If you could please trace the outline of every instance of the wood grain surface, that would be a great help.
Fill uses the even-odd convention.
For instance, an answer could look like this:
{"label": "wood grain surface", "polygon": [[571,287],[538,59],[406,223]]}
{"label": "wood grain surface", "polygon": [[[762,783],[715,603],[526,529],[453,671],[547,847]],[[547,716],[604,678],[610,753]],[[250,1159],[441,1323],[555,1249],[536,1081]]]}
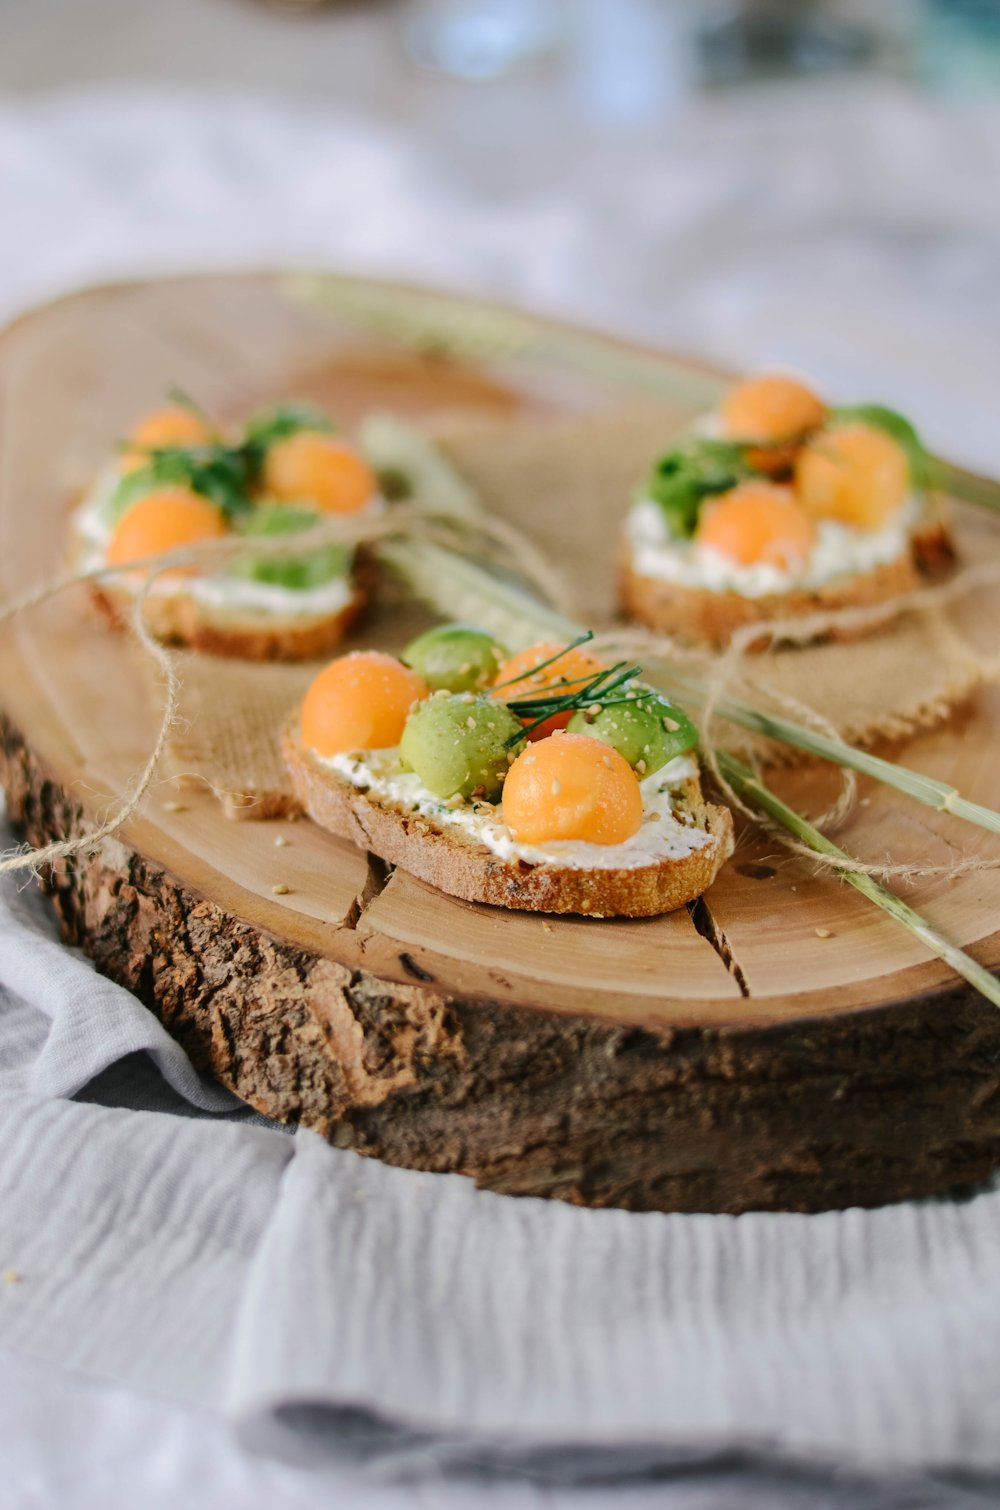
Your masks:
{"label": "wood grain surface", "polygon": [[[496,1187],[591,1202],[685,1209],[807,1208],[893,1198],[983,1176],[1000,1156],[1000,1018],[902,931],[850,890],[748,834],[704,901],[663,918],[620,922],[519,915],[454,901],[303,822],[229,822],[210,791],[163,779],[128,826],[89,860],[63,864],[49,880],[67,932],[156,1009],[198,1059],[265,1112],[319,1127],[336,1140],[405,1164],[464,1171]],[[636,401],[624,377],[585,376],[530,357],[472,364],[410,349],[290,300],[280,277],[199,278],[88,291],[21,319],[0,342],[0,581],[4,597],[59,570],[67,504],[134,418],[177,382],[211,410],[230,415],[288,394],[322,398],[348,426],[375,405],[414,415],[561,416]],[[123,797],[155,742],[156,714],[136,648],[88,617],[76,589],[9,624],[0,637],[5,780],[13,809],[35,839],[85,827]],[[840,842],[865,856],[939,860],[992,852],[989,836],[867,786]],[[951,726],[911,741],[905,760],[991,805],[1000,799],[994,754],[1000,702],[987,692]],[[989,967],[1000,965],[1000,878],[992,871],[909,883],[906,898]],[[805,770],[781,777],[796,802],[821,806],[829,782]],[[682,399],[674,363],[663,423],[685,423],[702,399]],[[393,640],[385,610],[354,643]],[[586,548],[594,575],[611,561],[607,542],[595,537]],[[704,371],[693,366],[692,394],[704,392]],[[540,534],[558,539],[558,521],[546,519]]]}

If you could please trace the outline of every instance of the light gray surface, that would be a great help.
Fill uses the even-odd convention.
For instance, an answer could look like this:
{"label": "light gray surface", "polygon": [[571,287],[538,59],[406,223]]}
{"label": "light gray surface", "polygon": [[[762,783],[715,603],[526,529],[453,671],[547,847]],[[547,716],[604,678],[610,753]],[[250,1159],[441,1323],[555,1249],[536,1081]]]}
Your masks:
{"label": "light gray surface", "polygon": [[[0,1331],[19,1351],[0,1355],[0,1456],[45,1509],[95,1494],[94,1457],[118,1454],[122,1505],[218,1490],[237,1504],[249,1471],[223,1422],[237,1420],[251,1445],[309,1454],[311,1468],[267,1469],[269,1505],[307,1503],[315,1473],[329,1477],[331,1504],[436,1503],[444,1471],[452,1503],[533,1503],[622,1502],[621,1474],[645,1472],[627,1491],[639,1502],[679,1506],[988,1503],[992,1487],[961,1491],[725,1462],[698,1467],[702,1444],[750,1440],[892,1464],[944,1461],[997,1466],[997,1196],[821,1218],[639,1218],[491,1198],[457,1180],[401,1174],[184,1100],[208,1096],[142,1010],[57,949],[6,926],[0,950],[12,989],[2,1004],[4,1155],[0,1165],[0,1267],[23,1271],[20,1283],[0,1286]],[[253,100],[91,95],[0,106],[0,306],[6,310],[84,279],[190,266],[321,260],[505,294],[739,361],[796,361],[841,397],[880,396],[914,412],[938,444],[985,466],[998,465],[995,413],[1000,208],[983,186],[996,181],[1000,147],[990,112],[944,116],[906,98],[860,92],[701,112],[654,152],[568,154],[548,193],[480,193],[467,161],[440,158],[382,126]],[[588,1448],[532,1457],[530,1488],[482,1459],[524,1460],[525,1443],[558,1435]],[[174,1464],[121,1440],[160,1411]],[[363,1415],[275,1409],[304,1393]],[[68,1367],[101,1370],[117,1385],[74,1385]],[[201,1407],[153,1403],[141,1392],[157,1388]],[[371,1475],[389,1473],[403,1485],[387,1499]],[[63,1413],[50,1419],[37,1396],[50,1388]],[[550,1480],[583,1475],[587,1489],[553,1488]],[[650,1451],[667,1478],[649,1480]]]}

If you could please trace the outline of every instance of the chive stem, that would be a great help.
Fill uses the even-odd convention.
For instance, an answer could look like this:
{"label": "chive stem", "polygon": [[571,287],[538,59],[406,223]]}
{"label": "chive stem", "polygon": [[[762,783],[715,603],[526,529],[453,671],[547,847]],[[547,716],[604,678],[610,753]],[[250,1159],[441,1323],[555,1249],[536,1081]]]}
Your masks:
{"label": "chive stem", "polygon": [[927,457],[928,469],[928,482],[930,487],[950,496],[975,505],[1000,511],[1000,481],[968,470],[935,455]]}
{"label": "chive stem", "polygon": [[[717,714],[728,721],[891,786],[936,811],[949,814],[1000,835],[1000,813],[963,797],[955,787],[832,737],[767,712],[732,697],[721,697],[716,707]],[[701,682],[690,674],[671,667],[662,674],[682,705],[704,705],[706,690]]]}
{"label": "chive stem", "polygon": [[[1000,981],[993,974],[936,930],[923,916],[871,876],[846,869],[841,873],[844,880],[903,926],[995,1006],[1000,1007]],[[848,858],[846,853],[783,801],[762,782],[755,772],[734,757],[723,752],[716,752],[720,770],[740,796],[757,807],[817,853],[840,859]]]}

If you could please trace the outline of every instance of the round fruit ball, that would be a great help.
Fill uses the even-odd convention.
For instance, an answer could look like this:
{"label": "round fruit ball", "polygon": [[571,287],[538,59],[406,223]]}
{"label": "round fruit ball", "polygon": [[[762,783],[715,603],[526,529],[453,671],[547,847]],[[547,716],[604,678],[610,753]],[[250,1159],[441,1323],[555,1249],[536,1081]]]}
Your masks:
{"label": "round fruit ball", "polygon": [[884,431],[859,422],[819,432],[800,452],[795,465],[795,489],[801,505],[813,517],[837,521],[864,530],[879,530],[902,507],[907,495],[910,478],[908,457],[902,447]]}
{"label": "round fruit ball", "polygon": [[748,481],[707,502],[702,510],[695,537],[698,544],[709,547],[741,566],[768,565],[787,572],[801,570],[808,558],[815,539],[816,527],[814,521],[796,502],[790,488],[763,481]]}
{"label": "round fruit ball", "polygon": [[568,726],[569,732],[586,735],[615,749],[641,778],[651,775],[675,758],[692,749],[697,741],[697,731],[683,712],[656,693],[648,692],[593,712],[586,710],[574,714]]}
{"label": "round fruit ball", "polygon": [[271,445],[265,457],[262,479],[263,491],[278,501],[296,503],[312,502],[321,512],[348,516],[359,511],[377,494],[377,482],[374,474],[362,456],[346,443],[329,433],[306,429],[301,429]]}
{"label": "round fruit ball", "polygon": [[301,734],[304,745],[326,758],[341,753],[393,747],[399,743],[411,706],[429,694],[425,681],[393,657],[380,652],[364,651],[337,658],[321,671],[308,688],[301,710]]}
{"label": "round fruit ball", "polygon": [[523,744],[521,724],[506,708],[483,696],[439,693],[414,708],[407,719],[400,743],[400,757],[432,793],[443,798],[458,796],[497,801],[510,768],[510,756]]}
{"label": "round fruit ball", "polygon": [[[119,566],[148,557],[153,557],[222,537],[227,533],[226,523],[220,510],[206,498],[184,487],[169,487],[148,493],[127,509],[118,522],[108,544],[107,557],[109,564]],[[190,575],[199,568],[192,566],[171,568],[164,576]]]}
{"label": "round fruit ball", "polygon": [[420,674],[433,690],[446,690],[453,693],[481,691],[492,684],[507,654],[506,649],[484,631],[461,624],[447,624],[432,628],[411,641],[402,654],[402,660]]}
{"label": "round fruit ball", "polygon": [[821,424],[826,413],[824,404],[806,385],[794,378],[780,374],[763,374],[744,381],[733,388],[722,402],[720,412],[725,435],[734,439],[761,441],[781,441],[794,439]]}
{"label": "round fruit ball", "polygon": [[147,464],[154,450],[173,447],[198,447],[218,439],[217,433],[206,419],[184,406],[176,405],[162,408],[149,414],[133,428],[128,437],[128,444],[121,457],[122,471],[131,472]]}
{"label": "round fruit ball", "polygon": [[760,441],[763,445],[747,452],[747,459],[753,467],[772,475],[787,473],[792,466],[797,445],[805,435],[824,422],[826,411],[824,403],[801,381],[783,374],[763,374],[743,381],[731,390],[719,408],[723,433],[726,437],[744,441]]}
{"label": "round fruit ball", "polygon": [[527,747],[510,768],[503,791],[503,817],[517,843],[534,844],[565,840],[581,840],[603,845],[620,844],[634,835],[642,824],[643,801],[636,775],[623,756],[603,742],[581,734],[563,732]]}
{"label": "round fruit ball", "polygon": [[[540,643],[519,652],[501,666],[491,696],[508,703],[525,701],[580,691],[593,676],[608,668],[582,647],[565,648],[553,643]],[[572,710],[550,716],[528,734],[529,740],[538,741],[567,726],[572,715]],[[527,724],[532,721],[529,715],[522,712],[522,720]]]}

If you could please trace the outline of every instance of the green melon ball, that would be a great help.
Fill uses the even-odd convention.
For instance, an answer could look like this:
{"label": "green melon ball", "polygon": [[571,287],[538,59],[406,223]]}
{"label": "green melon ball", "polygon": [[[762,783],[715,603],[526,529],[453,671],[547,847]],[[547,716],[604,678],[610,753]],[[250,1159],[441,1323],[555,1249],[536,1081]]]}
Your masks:
{"label": "green melon ball", "polygon": [[[498,800],[509,766],[508,755],[517,751],[523,743],[521,724],[505,706],[484,696],[468,694],[451,695],[440,692],[416,705],[407,718],[400,744],[400,756],[403,764],[413,770],[430,791],[443,799],[457,795]],[[517,744],[506,745],[518,735]]]}
{"label": "green melon ball", "polygon": [[675,705],[653,692],[638,692],[636,696],[597,711],[583,710],[574,714],[568,725],[570,731],[589,735],[615,748],[642,777],[652,774],[676,757],[694,748],[697,742],[697,731],[684,713]]}
{"label": "green melon ball", "polygon": [[455,693],[480,691],[492,684],[500,667],[507,658],[507,651],[486,632],[461,624],[447,624],[430,629],[413,640],[403,652],[401,659],[423,677],[432,690],[445,690]]}
{"label": "green melon ball", "polygon": [[[250,580],[296,590],[306,590],[324,585],[333,579],[346,576],[351,567],[352,551],[345,545],[329,544],[302,556],[249,557],[235,559],[229,566],[230,573]],[[314,510],[288,505],[257,505],[239,524],[239,533],[249,537],[274,536],[302,532],[315,526],[322,517]]]}

